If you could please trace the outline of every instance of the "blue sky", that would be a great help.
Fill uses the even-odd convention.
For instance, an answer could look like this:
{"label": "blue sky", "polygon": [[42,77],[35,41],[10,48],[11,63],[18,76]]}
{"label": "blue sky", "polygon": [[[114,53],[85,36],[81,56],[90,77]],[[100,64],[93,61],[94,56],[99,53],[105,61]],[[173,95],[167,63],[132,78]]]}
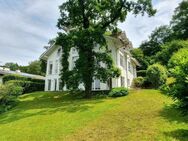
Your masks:
{"label": "blue sky", "polygon": [[[40,55],[44,52],[43,46],[47,45],[49,40],[56,36],[57,30],[56,26],[57,20],[59,16],[59,12],[58,7],[64,0],[0,0],[0,66],[6,62],[16,62],[21,65],[27,65],[31,61],[38,59]],[[139,16],[136,17],[130,14],[128,16],[125,22],[118,25],[122,30],[126,31],[128,37],[133,43],[134,47],[138,47],[142,41],[147,39],[148,35],[157,27],[161,25],[168,24],[170,20],[174,10],[182,0],[153,0],[154,7],[158,10],[157,14],[153,17],[149,18],[147,15],[143,17]]]}

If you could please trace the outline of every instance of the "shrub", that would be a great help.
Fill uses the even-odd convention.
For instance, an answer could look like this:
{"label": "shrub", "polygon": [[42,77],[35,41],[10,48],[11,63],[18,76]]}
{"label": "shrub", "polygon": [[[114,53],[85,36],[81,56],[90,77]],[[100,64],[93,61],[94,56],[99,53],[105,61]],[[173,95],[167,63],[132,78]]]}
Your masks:
{"label": "shrub", "polygon": [[155,57],[155,60],[158,62],[162,63],[163,65],[167,65],[169,60],[170,60],[171,56],[175,53],[179,51],[177,50],[184,48],[188,48],[188,41],[180,40],[173,40],[173,41],[165,43],[162,47],[163,48],[162,51],[157,53]]}
{"label": "shrub", "polygon": [[151,85],[155,88],[160,88],[158,87],[166,83],[167,75],[167,71],[165,67],[159,64],[154,64],[150,66],[149,66],[147,70],[147,80],[153,84]]}
{"label": "shrub", "polygon": [[12,80],[10,81],[9,81],[5,84],[11,84],[22,87],[23,89],[23,93],[29,93],[37,91],[43,91],[44,89],[44,83],[33,82],[29,81],[16,80]]}
{"label": "shrub", "polygon": [[144,77],[146,77],[146,74],[147,70],[139,70],[138,72],[137,70],[137,74],[138,78],[139,76]]}
{"label": "shrub", "polygon": [[7,81],[14,80],[25,80],[23,81],[27,80],[27,78],[20,75],[14,74],[8,74],[4,76],[3,77],[3,83],[6,83]]}
{"label": "shrub", "polygon": [[111,88],[113,89],[109,92],[109,96],[112,97],[119,97],[123,96],[128,95],[128,89],[123,87],[118,87],[116,88]]}
{"label": "shrub", "polygon": [[144,77],[136,77],[138,78],[134,78],[133,82],[133,86],[136,87],[140,88],[143,87],[144,87],[144,83],[145,79]]}
{"label": "shrub", "polygon": [[33,78],[26,77],[16,74],[8,74],[4,76],[3,77],[3,83],[5,83],[12,80],[17,80],[28,81],[40,83],[44,83],[44,80]]}
{"label": "shrub", "polygon": [[21,88],[23,87],[16,86],[11,84],[8,84],[4,85],[0,85],[0,113],[1,113],[10,109],[14,106],[15,106],[16,102],[16,97],[21,94],[22,94],[23,89]]}
{"label": "shrub", "polygon": [[179,100],[179,106],[182,110],[184,112],[188,113],[188,84],[187,80],[188,72],[188,49],[186,48],[182,48],[184,49],[181,49],[171,57],[168,64],[169,70],[171,74],[175,79],[175,81],[173,85],[170,89],[169,92],[172,97],[177,100]]}

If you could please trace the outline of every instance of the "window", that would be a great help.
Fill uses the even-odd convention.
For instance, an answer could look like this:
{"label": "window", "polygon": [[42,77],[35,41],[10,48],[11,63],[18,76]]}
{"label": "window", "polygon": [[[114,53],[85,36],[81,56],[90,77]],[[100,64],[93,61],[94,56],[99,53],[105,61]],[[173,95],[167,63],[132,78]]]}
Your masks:
{"label": "window", "polygon": [[52,62],[49,62],[49,73],[47,74],[52,74],[53,69],[53,65]]}
{"label": "window", "polygon": [[59,48],[57,52],[57,56],[60,56],[61,54],[61,48]]}
{"label": "window", "polygon": [[75,66],[75,63],[78,58],[78,56],[74,56],[73,58],[72,56],[72,70]]}
{"label": "window", "polygon": [[77,52],[76,48],[72,48],[72,54],[76,54]]}
{"label": "window", "polygon": [[58,72],[58,60],[56,60],[55,65],[55,74],[59,73]]}
{"label": "window", "polygon": [[52,90],[51,89],[51,80],[49,78],[48,83],[48,91]]}
{"label": "window", "polygon": [[128,62],[128,69],[130,73],[131,71],[131,64],[132,63]]}
{"label": "window", "polygon": [[62,85],[62,81],[63,80],[59,79],[59,90],[63,90]]}
{"label": "window", "polygon": [[124,63],[123,59],[123,55],[120,54],[120,66],[124,67],[124,64],[123,61]]}
{"label": "window", "polygon": [[54,89],[56,92],[57,88],[57,79],[54,79]]}
{"label": "window", "polygon": [[97,79],[95,81],[95,90],[100,90],[100,81],[101,80]]}
{"label": "window", "polygon": [[128,79],[128,87],[131,86],[130,81],[130,79]]}
{"label": "window", "polygon": [[125,78],[121,76],[121,87],[124,87],[125,85]]}

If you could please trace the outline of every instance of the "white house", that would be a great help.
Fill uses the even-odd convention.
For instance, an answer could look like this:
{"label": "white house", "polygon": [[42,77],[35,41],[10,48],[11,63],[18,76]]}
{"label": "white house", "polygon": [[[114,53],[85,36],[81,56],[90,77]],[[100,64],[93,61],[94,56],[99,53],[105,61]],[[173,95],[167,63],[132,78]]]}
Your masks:
{"label": "white house", "polygon": [[[122,33],[115,37],[113,36],[105,36],[105,37],[107,41],[108,47],[111,51],[112,55],[112,57],[116,66],[121,69],[121,76],[118,78],[112,78],[109,82],[103,83],[99,81],[101,80],[95,79],[94,80],[92,86],[93,91],[94,90],[109,90],[110,88],[117,87],[130,87],[133,79],[137,77],[136,70],[136,66],[140,64],[131,56],[130,51],[133,48],[131,43],[127,38],[125,34],[126,33]],[[45,83],[45,91],[54,91],[65,90],[66,88],[61,86],[60,72],[62,68],[61,63],[61,55],[62,51],[60,46],[54,45],[52,45],[42,54],[40,58],[47,61],[47,65]],[[69,67],[70,71],[74,66],[74,63],[78,57],[77,49],[73,48],[72,48],[70,53],[69,60]],[[84,89],[83,85],[81,83],[79,87],[79,89]]]}

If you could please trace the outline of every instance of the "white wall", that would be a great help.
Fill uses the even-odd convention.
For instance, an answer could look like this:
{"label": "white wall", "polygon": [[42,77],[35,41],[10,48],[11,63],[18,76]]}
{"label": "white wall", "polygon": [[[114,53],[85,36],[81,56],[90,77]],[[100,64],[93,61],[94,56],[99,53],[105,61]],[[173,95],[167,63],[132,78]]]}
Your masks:
{"label": "white wall", "polygon": [[[131,84],[133,79],[136,77],[136,66],[134,62],[132,61],[130,56],[124,51],[117,48],[117,44],[112,40],[108,40],[108,47],[111,51],[113,60],[114,60],[114,64],[121,70],[121,76],[124,77],[125,81],[124,82],[124,87],[130,87]],[[47,67],[45,85],[45,91],[48,91],[48,80],[51,80],[51,84],[50,91],[60,90],[59,89],[60,71],[62,67],[60,62],[61,56],[59,56],[57,55],[58,49],[61,47],[56,47],[56,48],[48,58],[47,63]],[[73,49],[72,48],[69,58],[69,69],[71,70],[73,67],[73,58],[78,56],[78,53]],[[121,77],[117,78],[113,78],[112,81],[112,87],[121,87]],[[108,83],[100,83],[100,90],[108,90],[109,88],[107,84]],[[53,65],[53,67],[52,74],[49,74],[49,65],[51,61]],[[58,60],[58,71],[56,74],[55,69],[56,60]],[[124,56],[123,57],[123,66],[120,65],[120,55]],[[96,83],[97,82],[95,79],[92,85],[94,87],[91,89],[95,90],[99,90],[97,89],[95,89]],[[79,88],[81,89],[85,89],[84,88],[83,84],[80,84]],[[56,89],[55,88],[55,80],[57,80]],[[129,63],[130,61],[130,70],[128,69]],[[65,90],[66,90],[65,86],[64,89]]]}
{"label": "white wall", "polygon": [[[59,85],[60,73],[61,67],[60,63],[61,65],[60,61],[61,57],[57,55],[58,49],[61,47],[57,47],[53,53],[52,51],[52,53],[49,57],[47,61],[46,77],[45,78],[45,91],[48,91],[48,80],[51,80],[51,86],[50,91],[55,91],[55,78],[57,81],[56,90],[59,90]],[[51,62],[53,65],[52,74],[49,74],[49,68]],[[56,61],[58,62],[57,69],[58,70],[56,73],[55,69],[56,71]]]}

